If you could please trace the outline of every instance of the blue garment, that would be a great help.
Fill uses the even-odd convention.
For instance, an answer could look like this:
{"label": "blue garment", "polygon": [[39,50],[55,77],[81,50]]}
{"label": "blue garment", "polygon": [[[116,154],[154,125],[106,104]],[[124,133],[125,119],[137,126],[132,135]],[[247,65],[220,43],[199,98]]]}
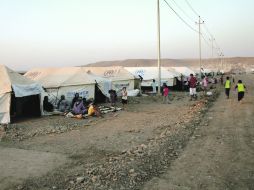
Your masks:
{"label": "blue garment", "polygon": [[73,107],[73,111],[72,109],[74,115],[82,114],[82,115],[87,113],[87,110],[83,103],[83,101],[78,102],[80,101],[76,102],[75,102]]}

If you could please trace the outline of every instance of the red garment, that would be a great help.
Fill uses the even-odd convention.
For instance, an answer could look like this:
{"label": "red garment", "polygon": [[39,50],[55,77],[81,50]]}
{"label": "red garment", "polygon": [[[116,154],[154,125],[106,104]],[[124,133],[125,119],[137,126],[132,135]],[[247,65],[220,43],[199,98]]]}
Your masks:
{"label": "red garment", "polygon": [[169,88],[168,87],[164,87],[163,91],[163,95],[166,96],[168,96],[169,92]]}
{"label": "red garment", "polygon": [[189,82],[190,89],[191,88],[196,88],[197,79],[194,77],[190,77]]}

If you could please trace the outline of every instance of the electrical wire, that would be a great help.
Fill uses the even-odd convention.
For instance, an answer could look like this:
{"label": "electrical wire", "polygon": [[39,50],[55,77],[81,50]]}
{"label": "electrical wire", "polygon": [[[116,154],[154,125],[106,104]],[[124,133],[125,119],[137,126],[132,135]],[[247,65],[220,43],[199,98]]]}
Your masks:
{"label": "electrical wire", "polygon": [[195,23],[195,20],[189,15],[177,4],[175,0],[171,0],[178,8],[178,9],[182,11],[182,13],[194,23]]}
{"label": "electrical wire", "polygon": [[210,47],[210,45],[206,38],[205,38],[203,34],[201,34],[201,36],[208,47]]}
{"label": "electrical wire", "polygon": [[[169,1],[165,0],[164,1],[167,5],[175,14],[182,22],[192,30],[197,33],[199,34],[199,31],[194,28],[185,20],[178,14],[168,2]],[[206,37],[211,36],[212,40],[214,40],[215,41],[215,45],[218,46],[215,48],[220,49],[218,44],[215,40],[213,37],[213,36],[206,25],[204,24],[205,29],[208,34],[208,36],[204,33],[200,33],[201,36],[207,46],[209,47],[211,46],[206,38]],[[181,7],[177,4],[175,0],[170,0],[173,1],[178,8],[185,14],[185,16],[189,18],[190,20],[195,22]],[[194,13],[198,16],[200,15],[193,9],[193,8],[187,0],[185,0],[188,5]]]}
{"label": "electrical wire", "polygon": [[185,0],[185,1],[190,8],[194,13],[195,15],[199,17],[200,16],[194,9],[188,1],[189,0]]}
{"label": "electrical wire", "polygon": [[[221,49],[218,47],[220,47],[216,41],[215,40],[212,34],[206,25],[205,23],[204,26],[204,27],[209,36],[213,39],[211,40],[214,40],[215,44],[217,49]],[[189,2],[188,0],[185,0],[186,3],[196,16],[200,16],[199,15],[197,12],[192,6]],[[208,43],[206,39],[205,41],[205,38],[202,34],[202,36],[206,43]]]}
{"label": "electrical wire", "polygon": [[200,33],[195,29],[187,22],[178,14],[166,0],[163,1],[167,4],[167,5],[176,15],[182,22],[192,30],[197,33]]}

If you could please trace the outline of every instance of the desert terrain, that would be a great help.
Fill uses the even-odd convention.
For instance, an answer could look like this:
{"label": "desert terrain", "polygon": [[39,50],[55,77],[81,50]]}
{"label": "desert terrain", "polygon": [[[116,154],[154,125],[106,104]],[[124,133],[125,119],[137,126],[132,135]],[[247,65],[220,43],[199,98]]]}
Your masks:
{"label": "desert terrain", "polygon": [[6,131],[1,131],[0,154],[0,190],[17,189],[21,190],[80,189],[112,189],[117,190],[121,189],[168,190],[205,189],[243,189],[250,190],[254,189],[254,125],[253,121],[254,109],[253,105],[254,95],[253,83],[254,75],[238,75],[237,79],[242,79],[249,90],[244,101],[241,105],[236,99],[236,95],[232,90],[230,99],[226,100],[223,87],[219,84],[213,86],[213,96],[205,97],[200,93],[197,101],[189,101],[188,92],[171,92],[171,104],[162,104],[161,97],[154,96],[142,97],[137,97],[130,100],[127,110],[105,114],[103,118],[90,118],[81,120],[59,116],[50,116],[20,121],[9,126]]}
{"label": "desert terrain", "polygon": [[[211,69],[216,71],[218,70],[222,70],[226,72],[240,72],[238,71],[245,72],[250,72],[252,68],[253,70],[254,68],[254,57],[224,57],[221,61],[221,58],[216,58],[202,59],[201,67],[207,69]],[[131,59],[127,60],[111,61],[106,61],[88,64],[83,66],[89,67],[94,66],[102,67],[109,66],[114,66],[135,67],[146,67],[157,66],[157,60],[153,59]],[[161,65],[167,67],[168,67],[175,66],[173,67],[181,66],[185,66],[194,69],[199,69],[199,59],[162,59],[161,61]]]}

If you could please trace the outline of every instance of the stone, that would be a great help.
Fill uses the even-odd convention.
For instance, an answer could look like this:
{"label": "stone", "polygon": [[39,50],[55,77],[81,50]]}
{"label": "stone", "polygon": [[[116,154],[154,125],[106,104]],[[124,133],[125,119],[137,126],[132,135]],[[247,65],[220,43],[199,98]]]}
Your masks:
{"label": "stone", "polygon": [[130,169],[129,172],[130,173],[134,173],[135,170],[134,169]]}
{"label": "stone", "polygon": [[92,179],[93,184],[97,179],[97,176],[93,176]]}
{"label": "stone", "polygon": [[86,177],[77,177],[76,179],[77,183],[81,183],[84,182],[85,178]]}

